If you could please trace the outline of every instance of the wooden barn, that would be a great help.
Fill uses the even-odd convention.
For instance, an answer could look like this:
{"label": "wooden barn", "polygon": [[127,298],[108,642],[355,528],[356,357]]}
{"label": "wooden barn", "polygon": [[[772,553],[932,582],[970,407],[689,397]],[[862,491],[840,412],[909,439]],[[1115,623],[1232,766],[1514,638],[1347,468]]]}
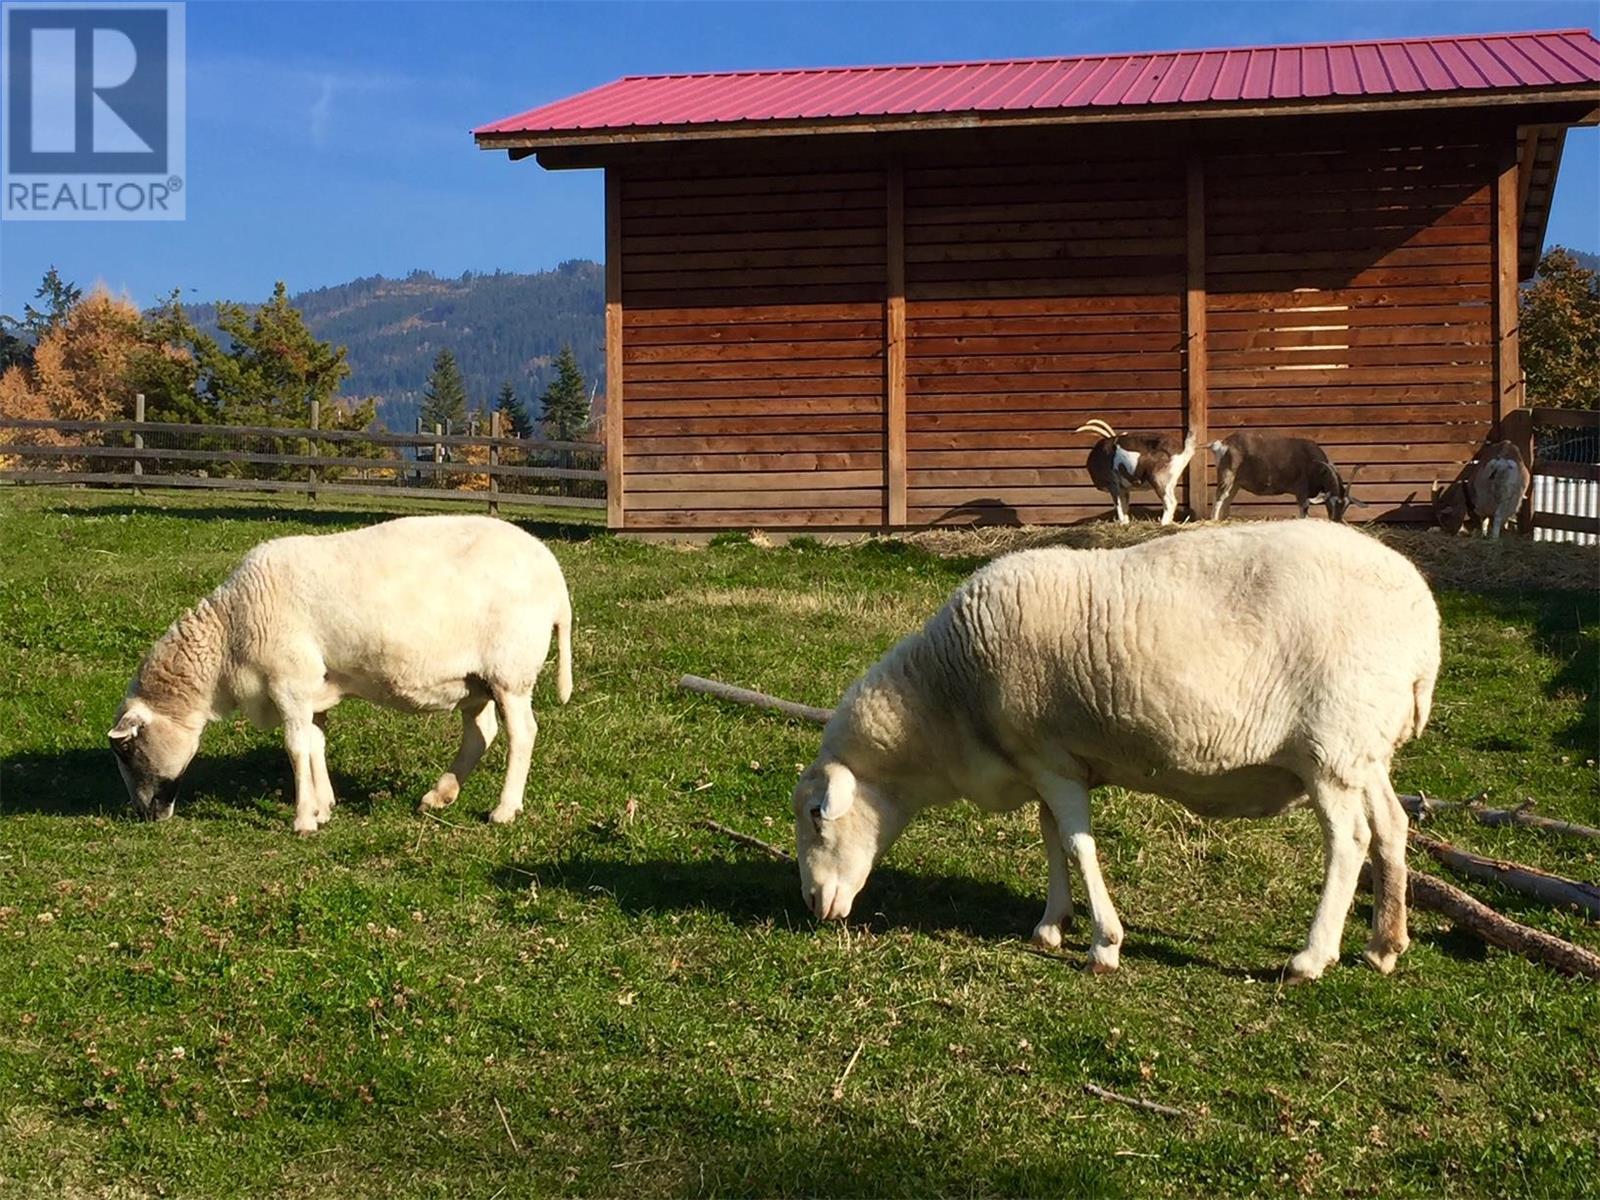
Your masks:
{"label": "wooden barn", "polygon": [[[604,169],[607,288],[606,424],[610,526],[623,530],[844,530],[987,522],[1066,523],[1108,512],[1082,465],[1093,437],[1073,431],[1087,419],[1207,441],[1246,426],[1314,437],[1356,482],[1368,516],[1425,520],[1432,480],[1450,477],[1522,402],[1514,297],[1539,256],[1566,129],[1600,117],[1600,42],[1586,29],[1505,35],[951,64],[632,77],[476,129],[477,144],[554,169]],[[1186,484],[1188,505],[1205,512],[1215,464],[1198,453]],[[1282,503],[1240,500],[1236,515],[1293,510]]]}

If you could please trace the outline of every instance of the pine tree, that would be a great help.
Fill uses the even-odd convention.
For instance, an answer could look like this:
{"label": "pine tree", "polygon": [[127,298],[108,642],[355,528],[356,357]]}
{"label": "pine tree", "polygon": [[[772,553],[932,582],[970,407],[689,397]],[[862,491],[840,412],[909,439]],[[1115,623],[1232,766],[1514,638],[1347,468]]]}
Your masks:
{"label": "pine tree", "polygon": [[456,359],[448,349],[441,349],[436,357],[426,385],[420,415],[425,430],[431,431],[435,425],[448,429],[462,429],[468,418],[466,390]]}
{"label": "pine tree", "polygon": [[564,441],[574,440],[587,424],[590,416],[587,387],[570,344],[563,346],[556,363],[557,374],[543,395],[542,421],[547,435],[555,440]]}
{"label": "pine tree", "polygon": [[525,405],[517,396],[511,381],[505,381],[496,399],[495,407],[502,415],[502,433],[523,439],[533,436],[533,426]]}
{"label": "pine tree", "polygon": [[[326,427],[332,427],[333,401],[349,371],[345,349],[320,341],[309,331],[300,312],[289,303],[285,285],[279,281],[270,300],[253,311],[236,303],[219,303],[216,323],[228,340],[227,347],[197,330],[193,336],[207,396],[224,423],[304,426],[309,423],[311,401],[320,403]],[[360,423],[340,426],[359,428],[372,418],[370,411]]]}
{"label": "pine tree", "polygon": [[39,309],[30,304],[25,305],[21,326],[35,344],[64,320],[83,295],[81,289],[64,280],[53,264],[47,271],[35,295],[35,299],[44,301],[44,309]]}

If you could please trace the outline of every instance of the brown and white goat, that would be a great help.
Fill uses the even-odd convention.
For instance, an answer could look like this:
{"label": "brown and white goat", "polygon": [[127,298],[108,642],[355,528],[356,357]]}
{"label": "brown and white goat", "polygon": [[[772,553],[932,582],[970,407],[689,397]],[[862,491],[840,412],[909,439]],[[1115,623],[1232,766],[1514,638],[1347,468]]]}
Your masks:
{"label": "brown and white goat", "polygon": [[1466,466],[1458,479],[1443,487],[1436,480],[1433,487],[1433,508],[1436,521],[1447,534],[1455,535],[1470,521],[1479,526],[1484,537],[1497,539],[1507,521],[1515,516],[1529,487],[1530,473],[1516,445],[1508,440],[1489,445]]}
{"label": "brown and white goat", "polygon": [[1126,433],[1120,435],[1104,421],[1097,418],[1078,428],[1077,432],[1098,433],[1099,439],[1091,449],[1086,464],[1091,479],[1095,486],[1111,495],[1119,523],[1129,523],[1128,494],[1134,486],[1147,486],[1162,497],[1163,508],[1160,524],[1166,525],[1173,521],[1176,508],[1176,486],[1196,450],[1192,432],[1186,439],[1181,450],[1173,451],[1170,441],[1158,435]]}
{"label": "brown and white goat", "polygon": [[1209,445],[1217,460],[1217,491],[1212,518],[1218,520],[1227,518],[1234,496],[1240,489],[1255,495],[1294,495],[1302,518],[1308,516],[1311,501],[1321,500],[1331,520],[1342,522],[1351,501],[1348,481],[1343,480],[1321,447],[1307,439],[1241,430]]}

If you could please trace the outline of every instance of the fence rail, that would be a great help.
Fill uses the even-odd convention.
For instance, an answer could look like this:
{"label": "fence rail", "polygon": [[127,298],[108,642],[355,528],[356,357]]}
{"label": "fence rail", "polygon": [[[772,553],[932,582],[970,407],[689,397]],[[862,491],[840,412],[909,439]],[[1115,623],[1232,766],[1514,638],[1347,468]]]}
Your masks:
{"label": "fence rail", "polygon": [[484,502],[493,513],[500,504],[602,509],[605,505],[604,447],[598,443],[517,438],[500,433],[499,414],[494,414],[489,434],[421,431],[414,434],[322,429],[315,404],[310,427],[200,424],[144,421],[141,396],[134,421],[41,420],[0,416],[0,482],[15,484],[65,483],[131,487],[162,487],[323,495],[387,496]]}

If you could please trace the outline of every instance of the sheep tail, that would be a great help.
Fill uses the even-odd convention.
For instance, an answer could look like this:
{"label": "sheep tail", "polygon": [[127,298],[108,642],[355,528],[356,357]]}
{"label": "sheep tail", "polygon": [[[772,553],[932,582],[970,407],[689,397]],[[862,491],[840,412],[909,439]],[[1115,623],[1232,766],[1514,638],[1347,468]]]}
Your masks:
{"label": "sheep tail", "polygon": [[572,612],[569,598],[563,596],[562,603],[555,620],[555,629],[557,637],[558,659],[557,693],[559,701],[563,704],[568,703],[573,690],[571,636]]}

